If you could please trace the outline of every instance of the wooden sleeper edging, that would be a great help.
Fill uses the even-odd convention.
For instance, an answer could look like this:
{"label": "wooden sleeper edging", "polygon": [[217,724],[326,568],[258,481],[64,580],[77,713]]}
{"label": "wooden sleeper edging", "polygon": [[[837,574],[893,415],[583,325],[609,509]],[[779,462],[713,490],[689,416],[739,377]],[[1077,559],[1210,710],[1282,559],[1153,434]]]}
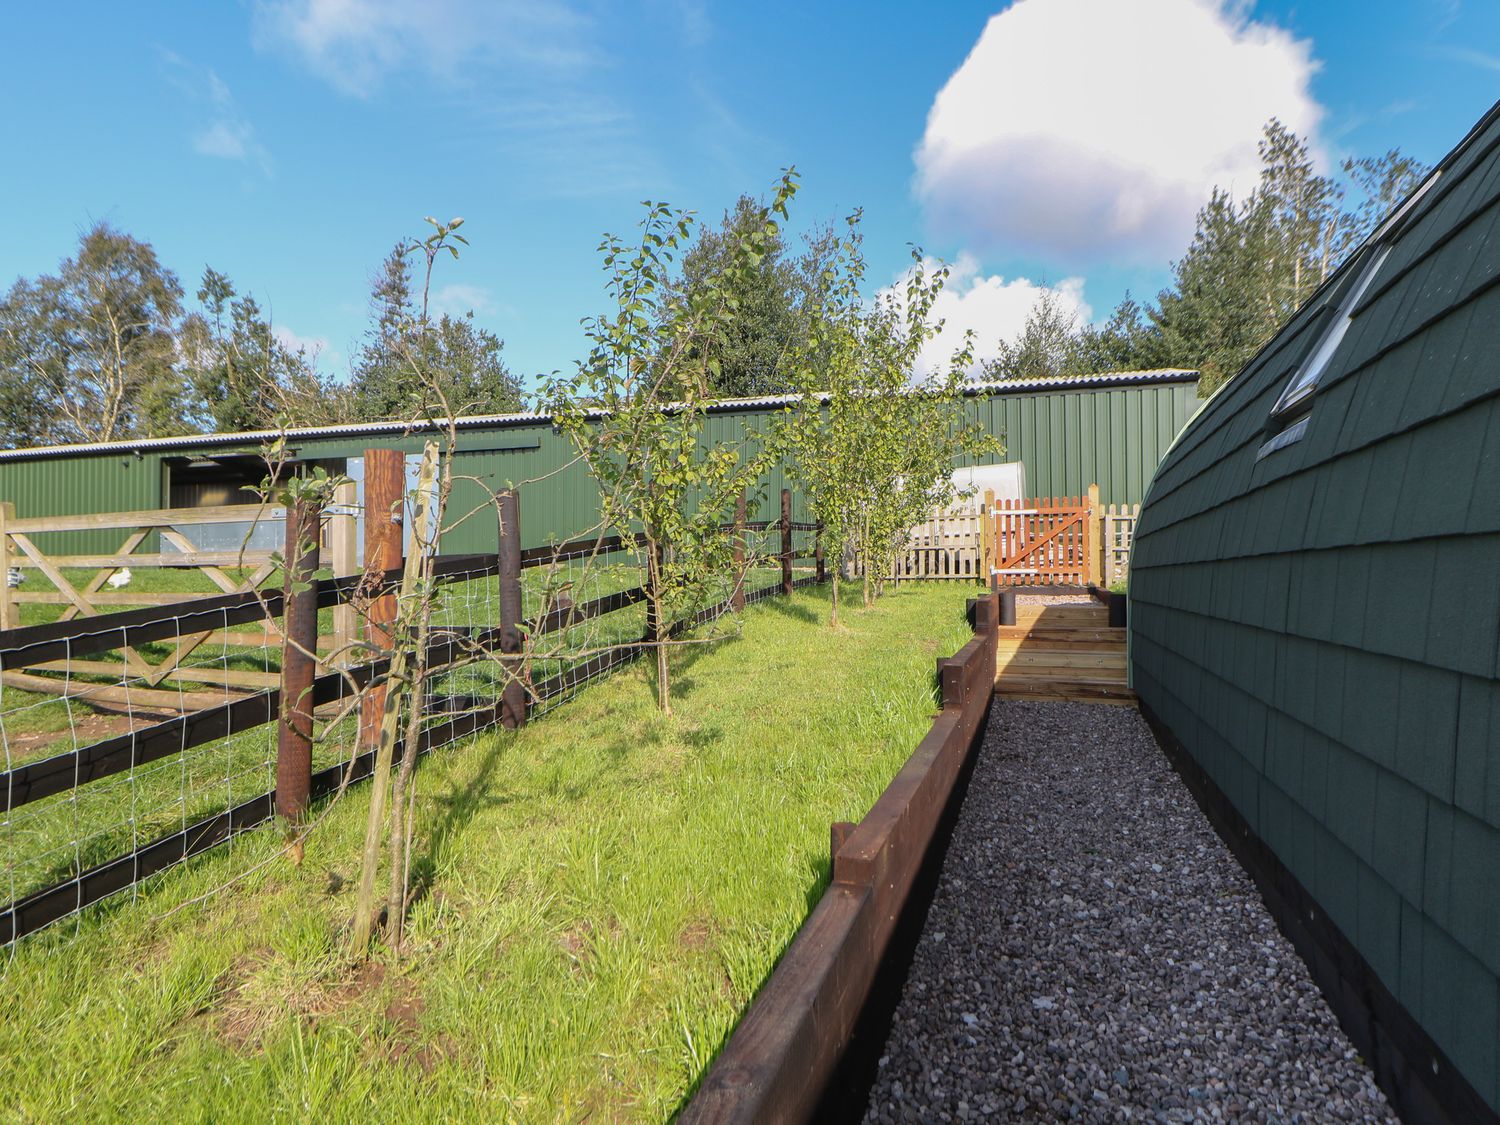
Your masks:
{"label": "wooden sleeper edging", "polygon": [[869,996],[883,958],[963,768],[980,737],[993,693],[997,658],[998,594],[971,601],[976,635],[953,656],[937,661],[944,708],[908,760],[858,826],[832,825],[832,880],[681,1114],[680,1121],[693,1123],[796,1122],[810,1120],[839,1064]]}

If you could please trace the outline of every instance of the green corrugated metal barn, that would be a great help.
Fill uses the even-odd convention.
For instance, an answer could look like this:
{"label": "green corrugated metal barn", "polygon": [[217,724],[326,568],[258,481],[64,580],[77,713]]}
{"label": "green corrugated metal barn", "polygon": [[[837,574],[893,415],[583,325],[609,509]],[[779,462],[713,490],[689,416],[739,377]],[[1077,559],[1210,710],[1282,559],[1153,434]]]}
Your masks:
{"label": "green corrugated metal barn", "polygon": [[1167,743],[1190,758],[1185,776],[1211,779],[1206,802],[1241,820],[1250,854],[1268,854],[1266,878],[1303,905],[1289,932],[1303,928],[1324,952],[1308,958],[1328,992],[1362,997],[1375,1010],[1379,1033],[1360,1044],[1388,1086],[1418,1090],[1405,1105],[1418,1118],[1429,1095],[1455,1120],[1478,1120],[1500,1108],[1500,238],[1500,109],[1498,105],[1428,181],[1298,313],[1248,367],[1205,405],[1161,463],[1141,514],[1131,568],[1132,685]]}
{"label": "green corrugated metal barn", "polygon": [[[1097,481],[1104,503],[1138,503],[1160,457],[1198,405],[1194,372],[1164,370],[973,385],[968,394],[976,417],[1007,446],[1003,459],[1023,461],[1030,491],[1039,495],[1077,495]],[[254,499],[239,489],[266,476],[260,447],[278,435],[267,433],[196,436],[0,452],[0,499],[13,502],[19,518],[247,502]],[[597,520],[597,497],[591,480],[579,466],[568,467],[571,447],[542,414],[463,418],[458,425],[456,477],[475,477],[494,490],[524,480],[522,533],[528,547],[577,533]],[[288,456],[358,477],[363,450],[377,445],[419,452],[425,435],[407,432],[403,423],[386,423],[293,430],[287,434]],[[721,401],[708,410],[709,440],[733,440],[749,426],[763,431],[788,398]],[[444,540],[447,552],[494,551],[496,532],[492,521],[475,519]],[[47,550],[106,551],[118,546],[119,533],[77,533],[42,543]],[[479,483],[459,481],[448,510],[463,512],[484,497]],[[766,482],[769,497],[784,485],[779,468]]]}

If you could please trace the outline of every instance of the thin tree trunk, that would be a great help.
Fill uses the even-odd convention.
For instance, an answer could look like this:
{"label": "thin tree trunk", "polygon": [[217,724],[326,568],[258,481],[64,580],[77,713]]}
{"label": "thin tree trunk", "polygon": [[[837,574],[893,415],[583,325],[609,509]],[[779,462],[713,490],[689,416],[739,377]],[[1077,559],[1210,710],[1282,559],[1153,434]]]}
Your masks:
{"label": "thin tree trunk", "polygon": [[872,576],[871,572],[874,561],[869,550],[869,516],[867,510],[863,516],[862,553],[865,562],[863,580],[863,607],[867,609],[872,605]]}
{"label": "thin tree trunk", "polygon": [[651,608],[652,639],[655,646],[657,681],[657,699],[659,710],[664,714],[671,715],[669,661],[666,643],[669,631],[669,623],[666,618],[662,593],[664,578],[662,571],[665,551],[652,540],[648,544],[648,583]]}
{"label": "thin tree trunk", "polygon": [[832,583],[830,626],[837,627],[839,623],[838,617],[839,605],[839,590],[842,578],[842,561]]}
{"label": "thin tree trunk", "polygon": [[[410,837],[415,800],[414,770],[418,754],[428,667],[426,657],[432,610],[431,593],[425,591],[415,638],[415,658],[410,684],[410,702],[407,710],[402,756],[392,792],[391,809],[391,881],[387,904],[387,919],[390,947],[399,954],[403,942],[408,880]],[[424,570],[431,569],[424,559]]]}
{"label": "thin tree trunk", "polygon": [[[375,919],[375,885],[380,860],[381,836],[386,824],[386,811],[402,699],[407,685],[408,669],[412,657],[409,630],[398,625],[392,630],[393,648],[371,787],[371,800],[362,855],[360,884],[357,893],[351,943],[353,956],[366,957]],[[408,613],[412,597],[418,590],[418,580],[423,569],[422,548],[428,537],[431,489],[436,474],[437,444],[429,441],[425,447],[418,479],[417,517],[413,541],[417,548],[406,555],[399,602],[401,613]]]}

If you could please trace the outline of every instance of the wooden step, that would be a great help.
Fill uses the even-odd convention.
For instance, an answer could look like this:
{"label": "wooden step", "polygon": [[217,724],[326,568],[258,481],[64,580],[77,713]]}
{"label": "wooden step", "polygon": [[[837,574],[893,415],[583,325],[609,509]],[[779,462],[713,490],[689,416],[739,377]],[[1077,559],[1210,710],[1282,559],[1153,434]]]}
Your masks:
{"label": "wooden step", "polygon": [[1026,696],[1041,699],[1070,699],[1077,696],[1086,696],[1099,699],[1133,699],[1137,696],[1124,682],[1108,681],[1104,679],[1075,679],[1069,681],[1003,676],[995,681],[995,692],[1004,696]]}
{"label": "wooden step", "polygon": [[1077,640],[1050,638],[1002,637],[997,644],[997,652],[1001,654],[1013,652],[1052,651],[1065,653],[1123,655],[1128,651],[1123,640],[1106,639],[1102,640]]}
{"label": "wooden step", "polygon": [[1085,642],[1110,642],[1124,646],[1126,642],[1125,630],[1104,628],[1081,628],[1075,629],[1031,626],[1020,624],[1014,626],[999,626],[998,633],[1001,640],[1020,640],[1053,641],[1070,643]]}
{"label": "wooden step", "polygon": [[1024,649],[1016,652],[999,654],[997,665],[1000,669],[1013,669],[1017,670],[1041,667],[1052,669],[1085,671],[1091,669],[1119,670],[1122,674],[1126,668],[1125,653],[1083,653],[1067,651]]}
{"label": "wooden step", "polygon": [[1094,691],[1069,689],[1064,686],[1049,692],[1037,692],[1015,689],[997,689],[997,698],[1005,700],[1059,702],[1076,702],[1100,705],[1134,707],[1137,703],[1135,695],[1127,689],[1113,694],[1103,694]]}
{"label": "wooden step", "polygon": [[1122,669],[1118,674],[1105,670],[1092,670],[1032,668],[1019,672],[1002,672],[995,678],[997,688],[1012,687],[1022,690],[1048,690],[1054,687],[1084,690],[1098,688],[1123,688],[1127,686],[1127,678]]}
{"label": "wooden step", "polygon": [[1108,610],[1102,607],[1032,607],[1018,606],[1016,612],[1017,620],[1076,623],[1091,623],[1095,622],[1108,623]]}

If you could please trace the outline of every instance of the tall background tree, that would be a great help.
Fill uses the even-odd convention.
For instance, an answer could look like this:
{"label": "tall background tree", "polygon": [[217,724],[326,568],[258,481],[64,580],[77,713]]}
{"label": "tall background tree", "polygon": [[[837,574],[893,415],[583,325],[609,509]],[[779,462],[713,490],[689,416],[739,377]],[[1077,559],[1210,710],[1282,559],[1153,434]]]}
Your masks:
{"label": "tall background tree", "polygon": [[200,308],[184,316],[178,330],[178,351],[184,377],[202,427],[217,432],[271,429],[290,416],[304,423],[326,420],[321,416],[307,417],[307,410],[288,410],[309,382],[319,392],[304,396],[315,402],[337,400],[318,376],[314,363],[302,349],[290,349],[276,335],[252,294],[238,294],[228,276],[207,267],[196,295]]}
{"label": "tall background tree", "polygon": [[766,204],[742,194],[717,226],[700,225],[697,237],[684,256],[680,272],[670,281],[675,296],[685,300],[694,294],[726,284],[732,287],[723,295],[734,315],[718,334],[696,343],[693,369],[704,373],[707,383],[699,389],[715,397],[748,397],[787,393],[797,383],[788,367],[809,334],[810,302],[836,241],[831,229],[818,228],[806,237],[800,254],[791,252],[779,227],[768,232],[762,227]]}
{"label": "tall background tree", "polygon": [[100,222],[82,235],[76,254],[62,262],[56,275],[18,280],[0,303],[0,356],[6,363],[8,437],[14,442],[59,441],[104,441],[160,432],[180,432],[189,425],[190,397],[176,370],[175,326],[181,314],[182,288],[175,274],[161,265],[151,246]]}
{"label": "tall background tree", "polygon": [[[434,239],[444,232],[466,245],[454,232],[463,222],[462,218],[443,225],[429,218],[436,234],[399,243],[384,260],[371,281],[371,326],[351,371],[352,413],[360,420],[392,420],[420,418],[447,410],[460,414],[492,414],[521,410],[523,397],[519,380],[510,373],[502,357],[503,342],[492,332],[475,324],[472,311],[458,317],[445,313],[433,319],[430,308],[430,280],[436,255]],[[415,294],[411,261],[416,257],[423,265],[421,294]],[[449,240],[441,248],[457,259],[458,249]],[[423,379],[413,377],[418,366],[426,373]]]}

